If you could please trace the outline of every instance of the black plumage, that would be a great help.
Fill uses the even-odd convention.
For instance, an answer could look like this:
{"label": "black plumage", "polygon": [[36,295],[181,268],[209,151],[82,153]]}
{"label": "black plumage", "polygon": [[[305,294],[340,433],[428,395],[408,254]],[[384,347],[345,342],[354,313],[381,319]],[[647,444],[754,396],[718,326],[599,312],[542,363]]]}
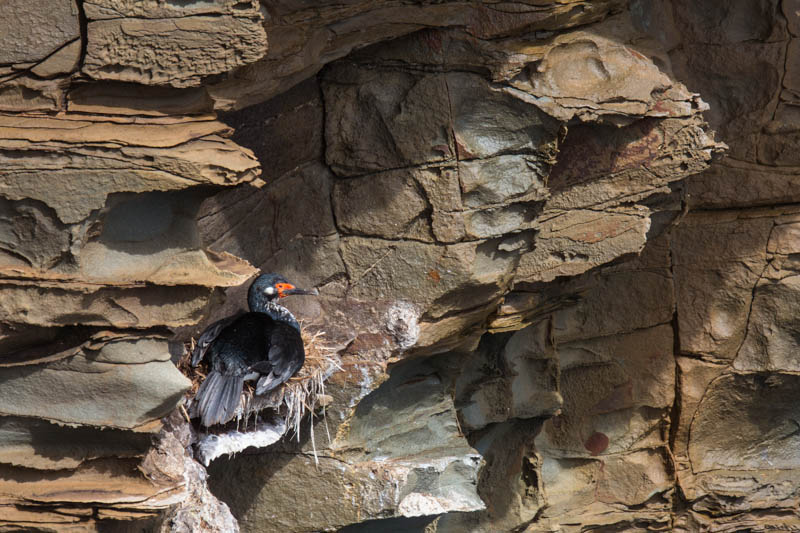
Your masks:
{"label": "black plumage", "polygon": [[256,394],[263,394],[274,389],[286,381],[303,366],[305,353],[299,325],[290,311],[277,303],[278,299],[293,294],[313,294],[312,292],[297,288],[277,274],[266,274],[258,277],[248,291],[249,312],[225,318],[209,326],[200,336],[192,356],[191,366],[197,366],[206,356],[209,361],[210,372],[199,388],[196,399],[202,424],[206,426],[227,422],[233,418],[239,405],[244,382],[256,380]]}

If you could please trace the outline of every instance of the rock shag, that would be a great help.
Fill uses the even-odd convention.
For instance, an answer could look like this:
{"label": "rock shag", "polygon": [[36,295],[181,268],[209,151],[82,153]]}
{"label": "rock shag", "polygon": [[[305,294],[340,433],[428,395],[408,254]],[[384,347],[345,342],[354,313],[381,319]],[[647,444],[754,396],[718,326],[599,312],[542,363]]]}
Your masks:
{"label": "rock shag", "polygon": [[298,322],[289,310],[277,303],[280,298],[297,294],[316,294],[316,292],[297,288],[280,275],[272,273],[259,276],[251,285],[248,292],[248,303],[250,311],[222,319],[209,326],[201,335],[192,354],[191,365],[196,366],[208,356],[210,371],[197,392],[196,399],[201,422],[205,426],[224,423],[233,418],[239,405],[244,382],[257,380],[255,392],[260,395],[271,391],[286,381],[301,368],[305,360],[305,352]]}

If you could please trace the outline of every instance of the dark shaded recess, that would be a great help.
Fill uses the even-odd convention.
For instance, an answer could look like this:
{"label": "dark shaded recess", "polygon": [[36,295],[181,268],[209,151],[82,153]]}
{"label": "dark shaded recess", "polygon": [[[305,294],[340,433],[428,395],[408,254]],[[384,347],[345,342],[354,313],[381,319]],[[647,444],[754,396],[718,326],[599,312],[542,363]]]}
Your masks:
{"label": "dark shaded recess", "polygon": [[[781,90],[780,76],[771,60],[777,53],[771,47],[784,45],[770,43],[744,42],[734,47],[721,47],[717,44],[691,44],[691,53],[686,56],[685,65],[680,67],[676,73],[691,91],[699,92],[711,108],[704,113],[704,117],[716,132],[716,136],[730,146],[728,157],[755,162],[754,125],[764,125],[771,119],[772,111],[771,102]],[[750,80],[746,84],[741,80]]]}
{"label": "dark shaded recess", "polygon": [[47,459],[54,460],[73,459],[79,461],[107,457],[129,458],[144,455],[152,444],[152,434],[114,429],[103,429],[91,427],[74,427],[62,426],[42,420],[21,417],[3,416],[0,420],[0,442],[4,446],[28,444],[34,447],[34,455]]}
{"label": "dark shaded recess", "polygon": [[88,340],[97,329],[83,326],[45,327],[16,324],[0,324],[0,348],[3,354],[0,368],[10,366],[32,364],[55,354],[75,349]]}
{"label": "dark shaded recess", "polygon": [[[206,201],[199,212],[199,228],[204,245],[220,251],[228,251],[260,267],[299,233],[305,237],[323,231],[328,235],[334,231],[332,227],[319,227],[318,221],[325,212],[330,210],[330,194],[324,194],[326,176],[320,170],[321,166],[304,172],[295,170],[309,163],[324,163],[324,114],[321,93],[316,77],[312,77],[270,100],[238,111],[223,114],[218,118],[235,129],[232,139],[236,143],[253,151],[262,166],[262,178],[267,184],[259,189],[252,187],[235,187],[221,192]],[[224,241],[222,248],[214,243]]]}
{"label": "dark shaded recess", "polygon": [[[262,453],[254,454],[245,452],[231,458],[223,457],[214,460],[207,469],[209,475],[208,484],[210,491],[221,501],[228,505],[235,518],[240,521],[245,517],[249,509],[253,506],[261,487],[266,485],[270,482],[271,478],[293,459],[293,454],[283,453]],[[255,482],[251,481],[254,475],[258,477]],[[237,480],[238,484],[232,484],[230,480]]]}
{"label": "dark shaded recess", "polygon": [[641,119],[628,126],[621,127],[597,124],[570,126],[567,135],[559,147],[559,156],[549,175],[548,186],[552,193],[563,191],[579,184],[599,179],[613,173],[635,169],[660,155],[661,138],[656,130],[660,119]]}
{"label": "dark shaded recess", "polygon": [[[471,396],[476,389],[476,384],[471,383],[467,384],[459,383],[461,374],[473,369],[479,370],[483,378],[482,381],[489,380],[507,375],[508,371],[503,361],[502,353],[513,332],[494,334],[485,334],[481,337],[477,349],[473,352],[468,353],[454,352],[433,357],[430,361],[431,366],[435,367],[440,375],[449,378],[444,384],[449,393],[453,395],[456,409],[461,409],[468,403]],[[474,432],[466,435],[471,446],[475,447],[475,440],[473,436]]]}
{"label": "dark shaded recess", "polygon": [[191,190],[164,192],[126,193],[109,194],[98,235],[90,236],[111,249],[134,255],[150,256],[166,249],[194,249],[202,247],[196,220],[201,203],[207,197],[213,194],[217,189],[213,187],[198,187]]}
{"label": "dark shaded recess", "polygon": [[283,93],[263,103],[257,104],[238,111],[221,114],[219,119],[235,129],[232,140],[238,144],[252,150],[263,166],[262,178],[267,182],[291,170],[302,163],[323,160],[324,113],[321,93],[316,77],[311,77]]}
{"label": "dark shaded recess", "polygon": [[484,459],[485,464],[479,473],[477,491],[486,506],[486,510],[467,513],[449,513],[441,517],[439,524],[445,531],[500,530],[497,524],[507,520],[512,506],[520,504],[529,508],[536,508],[542,503],[543,496],[539,491],[538,473],[540,466],[535,454],[534,441],[542,427],[544,419],[510,419],[504,422],[491,425],[467,435],[469,443],[477,449]]}
{"label": "dark shaded recess", "polygon": [[639,205],[644,205],[653,211],[650,217],[651,224],[646,236],[648,243],[664,233],[676,222],[683,212],[686,186],[685,182],[683,181],[673,182],[668,185],[671,193],[660,193],[652,195],[638,202]]}
{"label": "dark shaded recess", "polygon": [[753,1],[749,0],[728,0],[724,2],[697,2],[693,0],[673,0],[674,10],[676,21],[685,34],[687,41],[707,43],[737,43],[751,41],[767,41],[774,33],[775,27],[783,24],[780,8],[780,0]]}
{"label": "dark shaded recess", "polygon": [[148,86],[132,83],[105,81],[103,83],[89,82],[76,82],[68,95],[69,101],[75,105],[102,106],[109,108],[108,113],[114,114],[114,107],[124,106],[125,113],[129,113],[131,108],[141,111],[145,115],[179,115],[212,113],[213,109],[213,102],[205,89],[201,87],[180,89],[163,86]]}
{"label": "dark shaded recess", "polygon": [[[43,481],[55,481],[67,479],[74,475],[74,470],[70,469],[47,471],[32,468],[0,464],[0,478],[20,483],[37,483]],[[90,467],[93,471],[102,474],[106,474],[110,477],[121,476],[128,476],[132,473],[138,472],[138,467],[141,461],[137,458],[100,458],[85,462],[85,467]]]}
{"label": "dark shaded recess", "polygon": [[[537,462],[533,442],[541,429],[544,418],[527,419],[512,419],[464,434],[468,443],[480,453],[486,463],[479,472],[477,492],[487,506],[487,510],[468,513],[449,513],[440,517],[438,525],[448,531],[470,530],[474,528],[489,527],[507,515],[511,506],[522,496],[526,506],[536,506],[539,502]],[[470,353],[452,353],[434,357],[430,364],[438,369],[439,374],[452,378],[448,384],[455,398],[457,410],[465,406],[476,387],[484,381],[509,376],[510,370],[505,365],[502,354],[513,332],[483,335],[477,349]],[[471,370],[482,375],[478,382],[457,383],[459,374]]]}
{"label": "dark shaded recess", "polygon": [[[309,415],[307,414],[301,422],[301,431],[299,441],[293,432],[289,432],[279,441],[267,449],[249,448],[233,456],[222,456],[214,460],[207,469],[209,490],[221,501],[228,505],[235,518],[240,522],[252,507],[261,487],[268,485],[272,476],[284,468],[297,454],[310,447]],[[324,417],[316,416],[314,422],[314,430],[319,447],[320,435],[325,435]],[[330,425],[330,431],[334,435],[337,427]]]}
{"label": "dark shaded recess", "polygon": [[162,518],[157,517],[148,518],[140,520],[101,520],[96,522],[97,533],[152,533],[160,530],[162,523]]}
{"label": "dark shaded recess", "polygon": [[408,518],[391,518],[379,520],[371,520],[347,526],[337,530],[337,533],[424,533],[427,527],[433,523],[439,515]]}
{"label": "dark shaded recess", "polygon": [[[173,207],[164,195],[157,194],[143,194],[118,203],[108,212],[103,229],[102,237],[109,241],[141,242],[149,240],[168,231],[173,217]],[[138,200],[142,196],[150,197]]]}

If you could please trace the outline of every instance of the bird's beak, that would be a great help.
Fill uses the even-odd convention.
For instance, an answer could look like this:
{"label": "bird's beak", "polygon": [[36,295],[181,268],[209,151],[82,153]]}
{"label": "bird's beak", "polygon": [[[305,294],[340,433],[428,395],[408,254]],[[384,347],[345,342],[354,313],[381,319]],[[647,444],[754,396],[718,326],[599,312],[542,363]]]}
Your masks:
{"label": "bird's beak", "polygon": [[279,296],[284,297],[292,295],[317,295],[320,293],[316,288],[309,290],[298,288],[294,286],[290,286],[290,288],[283,289],[279,289]]}

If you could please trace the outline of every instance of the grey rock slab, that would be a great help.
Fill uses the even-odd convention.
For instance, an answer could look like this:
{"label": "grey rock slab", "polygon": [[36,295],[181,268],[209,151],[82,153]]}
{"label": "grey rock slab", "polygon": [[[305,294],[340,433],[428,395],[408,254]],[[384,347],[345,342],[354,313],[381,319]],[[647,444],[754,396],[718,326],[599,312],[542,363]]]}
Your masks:
{"label": "grey rock slab", "polygon": [[0,64],[8,64],[38,62],[66,44],[80,37],[79,10],[74,0],[8,0],[3,3],[3,15],[0,19]]}
{"label": "grey rock slab", "polygon": [[520,200],[529,201],[546,199],[549,195],[546,185],[550,168],[546,163],[533,156],[507,155],[478,160],[460,161],[458,165],[459,176],[463,192],[463,204],[469,208],[474,208]]}
{"label": "grey rock slab", "polygon": [[656,530],[669,527],[672,511],[671,501],[657,495],[666,493],[674,487],[674,480],[671,476],[665,450],[651,449],[589,460],[581,459],[559,459],[546,457],[542,459],[541,470],[543,491],[548,504],[541,516],[541,529],[534,524],[532,531],[536,532],[551,531],[560,525],[590,524],[606,526],[610,529],[625,523],[631,531],[644,524],[652,523]]}
{"label": "grey rock slab", "polygon": [[484,158],[505,153],[524,153],[538,155],[545,163],[552,162],[556,154],[557,139],[560,123],[534,105],[523,101],[492,87],[489,82],[479,75],[467,73],[450,73],[446,75],[447,92],[452,112],[452,126],[459,160]]}
{"label": "grey rock slab", "polygon": [[[305,453],[277,452],[254,455],[240,455],[228,462],[217,461],[210,466],[212,490],[230,506],[243,528],[266,531],[298,531],[338,527],[366,520],[399,516],[413,517],[453,511],[470,512],[485,507],[476,492],[477,478],[482,459],[460,433],[452,398],[426,362],[397,365],[388,380],[361,398],[348,420],[338,428],[333,442],[324,449],[317,449],[316,457],[304,444]],[[241,490],[239,478],[244,474],[255,483],[247,493]],[[291,482],[303,478],[305,483]]]}
{"label": "grey rock slab", "polygon": [[[392,505],[395,500],[396,491],[378,476],[384,472],[353,466],[323,455],[316,462],[313,455],[270,453],[257,455],[239,455],[229,461],[215,461],[209,468],[209,486],[214,495],[227,504],[242,529],[270,533],[312,531],[321,527],[335,528],[360,521],[371,516],[381,516],[385,511],[385,506]],[[242,490],[241,479],[250,479],[248,490]]]}
{"label": "grey rock slab", "polygon": [[502,285],[509,277],[516,263],[518,253],[498,251],[501,240],[449,245],[439,245],[408,241],[388,241],[358,237],[344,237],[341,242],[341,253],[351,281],[351,290],[353,295],[407,300],[422,304],[434,304],[428,311],[434,316],[439,316],[451,310],[475,308],[480,302],[490,301],[498,296],[502,290]]}
{"label": "grey rock slab", "polygon": [[737,220],[735,216],[698,215],[688,216],[676,229],[673,239],[673,247],[679,331],[681,349],[688,353],[708,354],[721,359],[733,359],[743,340],[754,289],[767,264],[767,244],[774,221],[768,216]]}
{"label": "grey rock slab", "polygon": [[[344,233],[374,236],[389,239],[397,238],[433,241],[425,214],[428,204],[411,172],[401,170],[335,181],[332,199],[338,227]],[[422,217],[421,224],[414,224]]]}
{"label": "grey rock slab", "polygon": [[0,370],[0,398],[0,411],[5,415],[34,417],[60,423],[126,429],[133,429],[153,422],[168,414],[181,402],[183,395],[190,387],[190,382],[172,365],[167,341],[144,338],[139,340],[125,340],[111,341],[97,351],[87,349],[69,358],[50,363],[9,367]]}
{"label": "grey rock slab", "polygon": [[422,75],[389,70],[379,71],[354,66],[349,63],[341,63],[330,68],[323,79],[322,87],[325,100],[326,120],[326,160],[338,175],[356,175],[420,164],[453,160],[455,154],[450,124],[451,116],[447,84],[444,76],[438,74]]}
{"label": "grey rock slab", "polygon": [[516,282],[551,281],[558,277],[575,276],[595,267],[609,262],[623,255],[640,252],[644,246],[650,226],[650,210],[641,205],[630,208],[601,211],[577,209],[567,211],[557,210],[551,213],[545,211],[535,225],[538,230],[532,251],[523,255],[515,275]]}
{"label": "grey rock slab", "polygon": [[[521,231],[533,229],[535,225],[536,217],[541,211],[541,203],[516,203],[508,206],[487,208],[482,210],[468,211],[463,214],[464,227],[466,236],[471,239],[483,239],[514,234]],[[531,246],[525,246],[526,252]]]}
{"label": "grey rock slab", "polygon": [[60,75],[72,73],[79,69],[82,49],[82,43],[80,39],[76,40],[66,45],[57,51],[40,63],[31,68],[31,72],[37,76],[43,78],[51,78]]}
{"label": "grey rock slab", "polygon": [[91,325],[124,328],[143,328],[163,326],[176,327],[196,324],[204,315],[212,290],[208,288],[193,286],[161,287],[155,285],[123,288],[40,282],[16,282],[2,281],[0,285],[0,321],[44,326]]}
{"label": "grey rock slab", "polygon": [[477,470],[481,463],[481,458],[465,441],[459,430],[452,399],[445,391],[440,380],[425,363],[419,364],[410,363],[393,369],[390,379],[375,391],[360,401],[349,422],[347,433],[335,442],[333,448],[339,456],[355,462],[369,461],[384,465],[387,470],[394,473],[399,484],[398,489],[396,514],[403,516],[418,516],[458,510],[465,511],[483,509],[483,504],[475,492]]}
{"label": "grey rock slab", "polygon": [[359,402],[349,422],[347,433],[334,442],[334,449],[340,457],[350,460],[397,461],[409,461],[416,456],[425,456],[432,462],[436,457],[474,453],[459,433],[452,398],[446,393],[441,381],[427,363],[411,361],[393,368],[389,379]]}
{"label": "grey rock slab", "polygon": [[800,393],[800,376],[773,372],[750,374],[726,374],[712,381],[698,407],[691,425],[688,451],[693,471],[697,473],[715,470],[800,470],[800,434],[797,421],[800,416],[800,408],[796,399]]}
{"label": "grey rock slab", "polygon": [[800,304],[800,277],[797,260],[785,259],[781,261],[776,261],[768,267],[763,278],[755,285],[744,338],[733,363],[735,369],[743,371],[800,371],[800,321],[796,312]]}

